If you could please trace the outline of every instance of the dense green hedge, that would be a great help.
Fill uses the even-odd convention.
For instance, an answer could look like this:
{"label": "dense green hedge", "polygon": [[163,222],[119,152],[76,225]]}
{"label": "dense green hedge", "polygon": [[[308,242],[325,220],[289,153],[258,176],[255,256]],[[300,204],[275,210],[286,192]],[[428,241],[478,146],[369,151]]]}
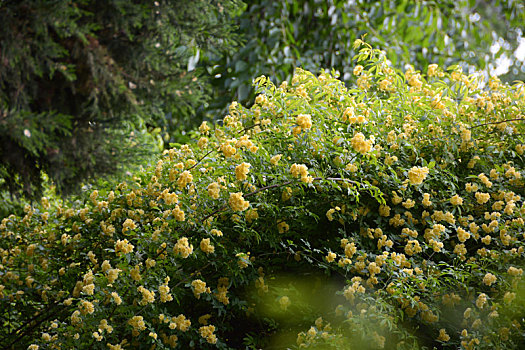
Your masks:
{"label": "dense green hedge", "polygon": [[26,209],[26,216],[4,218],[0,227],[0,345],[7,348],[176,348],[246,348],[283,347],[356,349],[371,348],[517,348],[523,343],[524,309],[522,271],[524,247],[523,116],[525,90],[522,83],[509,87],[494,79],[487,82],[462,74],[459,70],[431,65],[426,72],[396,72],[380,52],[358,40],[357,86],[348,88],[328,71],[316,76],[299,68],[290,82],[276,86],[263,76],[255,81],[259,94],[250,110],[234,102],[221,125],[202,124],[191,143],[168,150],[155,166],[135,175],[134,181],[114,188],[94,190],[86,201],[69,207],[47,203]]}

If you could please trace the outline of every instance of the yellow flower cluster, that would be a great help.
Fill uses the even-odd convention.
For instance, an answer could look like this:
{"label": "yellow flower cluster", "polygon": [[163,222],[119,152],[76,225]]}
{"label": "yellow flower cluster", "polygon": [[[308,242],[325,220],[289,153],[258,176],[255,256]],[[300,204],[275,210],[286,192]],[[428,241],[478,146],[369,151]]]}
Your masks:
{"label": "yellow flower cluster", "polygon": [[252,166],[248,163],[243,162],[235,168],[236,179],[240,181],[243,181],[247,179],[247,175],[249,172],[249,168]]}
{"label": "yellow flower cluster", "polygon": [[481,192],[476,192],[475,195],[476,200],[478,204],[484,204],[488,202],[490,198],[490,194]]}
{"label": "yellow flower cluster", "polygon": [[236,154],[237,150],[236,148],[229,143],[223,143],[220,148],[226,158],[231,157]]}
{"label": "yellow flower cluster", "polygon": [[229,202],[230,207],[233,211],[240,212],[247,210],[249,207],[250,203],[244,199],[243,194],[242,192],[239,192],[235,193],[230,193]]}
{"label": "yellow flower cluster", "polygon": [[225,277],[220,277],[218,283],[217,292],[214,294],[218,301],[225,305],[229,305],[229,298],[227,295],[228,291],[229,279]]}
{"label": "yellow flower cluster", "polygon": [[463,199],[457,194],[452,197],[451,196],[450,202],[453,206],[454,205],[458,206],[463,204]]}
{"label": "yellow flower cluster", "polygon": [[177,180],[177,185],[179,189],[183,189],[184,188],[193,181],[193,176],[188,170],[184,170],[179,176]]}
{"label": "yellow flower cluster", "polygon": [[122,232],[124,233],[128,231],[129,230],[133,230],[137,227],[135,223],[132,219],[126,219],[123,224],[123,227]]}
{"label": "yellow flower cluster", "polygon": [[307,114],[299,114],[296,119],[296,121],[297,125],[303,129],[310,129],[312,126],[312,122],[311,115]]}
{"label": "yellow flower cluster", "polygon": [[373,140],[372,138],[368,140],[365,137],[361,132],[358,132],[354,134],[354,135],[351,139],[351,144],[354,149],[358,152],[362,154],[366,154],[366,153],[370,152],[373,144]]}
{"label": "yellow flower cluster", "polygon": [[159,286],[160,301],[163,303],[168,302],[173,300],[173,296],[170,293],[170,287],[168,286],[169,280],[170,282],[170,278],[169,276],[165,278],[164,283]]}
{"label": "yellow flower cluster", "polygon": [[205,293],[209,293],[211,292],[209,287],[206,287],[206,283],[203,281],[199,279],[192,281],[191,285],[193,289],[194,296],[198,299],[200,299],[201,294]]}
{"label": "yellow flower cluster", "polygon": [[291,304],[291,302],[288,296],[283,296],[279,298],[279,304],[281,309],[286,311],[287,309]]}
{"label": "yellow flower cluster", "polygon": [[129,321],[128,319],[128,324],[133,327],[133,332],[136,334],[146,329],[146,325],[144,321],[143,316],[133,316]]}
{"label": "yellow flower cluster", "polygon": [[127,239],[123,239],[125,240],[117,240],[117,242],[115,244],[115,254],[116,252],[117,256],[121,256],[123,254],[127,254],[133,251],[134,247],[135,246],[130,243],[129,243]]}
{"label": "yellow flower cluster", "polygon": [[270,161],[272,165],[276,166],[282,157],[282,154],[277,154],[279,155],[276,155],[272,157],[271,157]]}
{"label": "yellow flower cluster", "polygon": [[142,286],[139,286],[137,289],[138,292],[142,294],[142,300],[138,303],[141,305],[146,305],[155,301],[155,292],[147,289]]}
{"label": "yellow flower cluster", "polygon": [[408,176],[409,182],[413,185],[417,185],[422,184],[429,172],[429,169],[426,167],[412,167],[408,172]]}
{"label": "yellow flower cluster", "polygon": [[218,199],[219,197],[220,189],[220,185],[216,182],[212,182],[212,183],[208,185],[207,189],[208,193],[209,196],[214,199]]}
{"label": "yellow flower cluster", "polygon": [[203,239],[202,239],[200,244],[200,248],[204,253],[209,254],[214,253],[215,249],[215,248],[210,242],[210,238],[205,238]]}
{"label": "yellow flower cluster", "polygon": [[277,224],[278,232],[282,234],[283,233],[285,233],[289,231],[289,225],[284,221],[279,221]]}
{"label": "yellow flower cluster", "polygon": [[187,258],[193,251],[193,246],[189,244],[188,238],[184,237],[180,238],[179,238],[173,249],[174,253],[177,254],[181,255],[183,258]]}
{"label": "yellow flower cluster", "polygon": [[303,164],[299,164],[293,163],[290,168],[290,172],[294,178],[300,177],[302,182],[308,183],[312,183],[313,179],[314,178],[309,175],[307,166]]}
{"label": "yellow flower cluster", "polygon": [[487,286],[491,286],[493,283],[497,281],[497,277],[491,273],[487,273],[484,277],[483,279],[483,283],[487,285]]}
{"label": "yellow flower cluster", "polygon": [[210,325],[206,326],[201,326],[199,329],[199,333],[208,343],[212,344],[216,344],[217,340],[217,338],[215,334],[214,335],[215,327],[216,326]]}

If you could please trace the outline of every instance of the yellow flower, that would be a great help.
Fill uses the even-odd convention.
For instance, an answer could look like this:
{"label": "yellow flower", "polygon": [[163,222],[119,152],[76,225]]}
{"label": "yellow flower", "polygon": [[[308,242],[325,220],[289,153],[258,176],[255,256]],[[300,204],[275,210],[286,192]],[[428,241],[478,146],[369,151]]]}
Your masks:
{"label": "yellow flower", "polygon": [[219,197],[220,189],[220,185],[216,182],[212,182],[212,183],[208,185],[207,189],[208,193],[208,195],[214,199],[218,199]]}
{"label": "yellow flower", "polygon": [[296,121],[297,125],[304,129],[309,129],[312,127],[312,123],[311,116],[308,114],[301,114],[297,116]]}
{"label": "yellow flower", "polygon": [[139,286],[136,290],[142,294],[142,300],[138,303],[141,305],[146,305],[150,303],[153,303],[155,299],[155,293],[152,291],[147,290],[147,289],[142,286]]}
{"label": "yellow flower", "polygon": [[285,296],[282,296],[279,300],[279,304],[282,309],[284,310],[288,309],[287,308],[291,303],[289,297]]}
{"label": "yellow flower", "polygon": [[134,247],[131,243],[129,243],[127,239],[123,239],[125,240],[117,240],[117,242],[115,244],[115,254],[116,252],[117,256],[121,256],[123,254],[127,254],[133,251]]}
{"label": "yellow flower", "polygon": [[468,239],[470,238],[470,233],[463,229],[464,228],[458,227],[457,230],[458,240],[463,243],[464,242]]}
{"label": "yellow flower", "polygon": [[111,294],[112,298],[116,305],[120,305],[122,303],[122,299],[121,298],[118,294],[119,293],[113,292]]}
{"label": "yellow flower", "polygon": [[359,132],[354,135],[350,141],[353,148],[358,152],[362,154],[366,154],[367,153],[371,150],[372,146],[372,140],[366,140],[365,136],[360,132]]}
{"label": "yellow flower", "polygon": [[450,198],[450,202],[453,206],[454,205],[458,206],[463,204],[463,199],[457,194]]}
{"label": "yellow flower", "polygon": [[390,214],[391,208],[387,205],[380,205],[379,210],[379,215],[384,217],[388,217]]}
{"label": "yellow flower", "polygon": [[493,283],[497,281],[497,277],[494,275],[490,273],[488,273],[484,276],[483,281],[483,283],[487,285],[487,286],[491,286]]}
{"label": "yellow flower", "polygon": [[476,199],[478,204],[484,204],[488,202],[490,198],[490,196],[488,193],[476,192],[475,195]]}
{"label": "yellow flower", "polygon": [[137,227],[134,221],[130,219],[126,219],[123,224],[123,227],[122,232],[124,233],[128,231],[129,230],[133,230]]}
{"label": "yellow flower", "polygon": [[230,157],[236,154],[237,149],[228,143],[227,143],[220,145],[220,148],[223,153],[225,157]]}
{"label": "yellow flower", "polygon": [[229,204],[232,210],[235,211],[243,211],[247,210],[250,204],[249,202],[244,199],[243,194],[242,192],[239,192],[235,193],[230,193]]}
{"label": "yellow flower", "polygon": [[142,316],[133,316],[129,321],[128,319],[128,324],[132,326],[135,332],[139,332],[146,329],[146,325],[144,321]]}
{"label": "yellow flower", "polygon": [[186,170],[180,174],[178,179],[177,180],[177,185],[179,189],[181,189],[185,187],[193,181],[193,177],[191,173],[188,171]]}
{"label": "yellow flower", "polygon": [[212,344],[216,344],[217,340],[216,335],[212,334],[215,330],[215,326],[211,325],[207,326],[203,326],[199,328],[199,332],[202,338],[203,337],[208,343]]}
{"label": "yellow flower", "polygon": [[[427,75],[429,78],[435,76],[437,73],[438,65],[436,64],[430,64],[427,69]],[[441,335],[441,331],[440,329],[440,333]],[[444,332],[444,329],[443,330]]]}
{"label": "yellow flower", "polygon": [[203,149],[207,146],[208,142],[208,138],[204,137],[201,137],[198,141],[197,145],[198,145],[199,148]]}
{"label": "yellow flower", "polygon": [[184,237],[180,238],[179,238],[173,249],[173,250],[175,254],[180,254],[183,258],[187,258],[193,251],[193,246],[189,244],[188,239],[189,238]]}
{"label": "yellow flower", "polygon": [[294,163],[290,168],[290,173],[291,173],[293,177],[298,177],[300,176],[302,182],[308,183],[312,183],[313,179],[310,175],[309,177],[308,168],[303,164],[298,164]]}
{"label": "yellow flower", "polygon": [[191,285],[193,289],[194,296],[198,299],[200,299],[200,295],[204,293],[209,293],[209,288],[206,287],[206,283],[203,281],[199,279],[192,281]]}
{"label": "yellow flower", "polygon": [[206,238],[201,240],[200,247],[203,252],[207,254],[213,253],[215,249],[213,245],[210,243],[210,239],[208,238]]}
{"label": "yellow flower", "polygon": [[356,65],[353,70],[353,74],[357,76],[359,76],[362,72],[364,68],[362,65]]}
{"label": "yellow flower", "polygon": [[337,256],[335,253],[331,252],[330,251],[326,257],[327,262],[331,263],[332,262],[334,261]]}
{"label": "yellow flower", "polygon": [[281,197],[283,202],[287,201],[288,200],[292,197],[292,189],[289,187],[285,187],[283,190]]}
{"label": "yellow flower", "polygon": [[249,168],[252,166],[248,163],[243,162],[242,164],[238,165],[235,169],[236,179],[240,181],[246,180],[247,179],[247,175],[249,172]]}
{"label": "yellow flower", "polygon": [[282,154],[280,154],[273,156],[270,160],[271,164],[275,166],[276,165],[277,165],[280,160],[282,156]]}
{"label": "yellow flower", "polygon": [[223,236],[223,235],[222,231],[216,229],[212,229],[210,232],[210,234],[214,235],[215,236],[219,237]]}
{"label": "yellow flower", "polygon": [[84,300],[81,301],[80,312],[82,315],[91,314],[94,312],[94,306],[91,302]]}
{"label": "yellow flower", "polygon": [[253,208],[247,211],[245,216],[246,220],[248,223],[252,223],[255,220],[259,218],[258,211],[257,213],[257,208]]}
{"label": "yellow flower", "polygon": [[413,167],[409,170],[408,174],[409,182],[413,185],[418,185],[422,183],[425,179],[429,172],[429,169],[426,167]]}
{"label": "yellow flower", "polygon": [[507,271],[508,274],[515,277],[517,276],[521,276],[523,274],[523,270],[522,268],[518,268],[511,266],[510,266]]}
{"label": "yellow flower", "polygon": [[289,225],[284,221],[279,221],[277,224],[278,232],[280,233],[284,233],[288,231],[289,229]]}
{"label": "yellow flower", "polygon": [[87,295],[92,295],[94,294],[94,290],[95,286],[92,282],[91,284],[86,285],[82,288],[82,292]]}
{"label": "yellow flower", "polygon": [[478,297],[476,301],[476,306],[481,309],[484,307],[487,302],[487,295],[485,293],[481,293]]}
{"label": "yellow flower", "polygon": [[176,205],[174,209],[172,209],[172,213],[174,217],[177,221],[185,221],[185,212],[180,209],[179,205]]}
{"label": "yellow flower", "polygon": [[206,121],[203,121],[199,128],[200,133],[204,135],[208,135],[210,130],[210,127],[208,126]]}

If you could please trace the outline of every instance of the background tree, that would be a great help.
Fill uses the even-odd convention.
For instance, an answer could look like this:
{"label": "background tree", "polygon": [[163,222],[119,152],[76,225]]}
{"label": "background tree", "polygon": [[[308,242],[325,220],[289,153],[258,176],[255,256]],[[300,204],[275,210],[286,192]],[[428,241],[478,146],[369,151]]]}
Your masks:
{"label": "background tree", "polygon": [[234,27],[230,19],[241,7],[237,0],[215,1],[99,1],[93,0],[71,1],[16,1],[0,2],[0,149],[0,186],[11,193],[34,197],[41,194],[43,170],[61,193],[73,192],[85,180],[116,173],[127,165],[135,163],[162,147],[162,136],[168,141],[172,131],[191,126],[191,117],[198,106],[204,103],[209,93],[208,83],[200,77],[200,70],[194,69],[201,49],[216,54],[230,50],[237,44],[237,34],[231,33]]}
{"label": "background tree", "polygon": [[[495,67],[495,58],[505,55],[509,61],[509,72],[501,79],[508,81],[523,79],[524,65],[511,54],[517,47],[522,34],[521,28],[525,20],[525,4],[521,1],[507,0],[495,1],[467,0],[455,1],[449,0],[437,1],[433,0],[413,1],[406,0],[356,1],[328,0],[287,0],[283,1],[255,0],[249,2],[248,7],[238,19],[239,31],[245,38],[246,44],[232,55],[220,57],[209,70],[214,77],[215,99],[211,106],[209,117],[221,114],[216,111],[223,109],[231,99],[246,102],[252,93],[251,83],[254,78],[264,74],[277,81],[289,79],[297,66],[317,72],[322,68],[334,68],[339,71],[343,80],[347,83],[352,82],[351,63],[356,52],[352,46],[354,40],[368,33],[370,43],[385,51],[395,67],[401,68],[408,63],[419,69],[433,63],[449,66],[459,64],[468,72],[469,67],[488,70]],[[496,41],[500,44],[495,55],[491,51],[491,47]]]}

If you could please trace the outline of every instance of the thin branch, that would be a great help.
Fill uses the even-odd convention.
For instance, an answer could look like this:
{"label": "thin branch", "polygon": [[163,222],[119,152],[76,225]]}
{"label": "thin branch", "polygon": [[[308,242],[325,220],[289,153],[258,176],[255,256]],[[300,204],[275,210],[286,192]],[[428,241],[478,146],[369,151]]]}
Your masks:
{"label": "thin branch", "polygon": [[198,165],[209,155],[213,152],[215,151],[217,151],[212,149],[199,159],[194,165],[187,169],[188,171],[194,168]]}
{"label": "thin branch", "polygon": [[510,119],[501,121],[493,122],[489,122],[481,124],[476,125],[469,128],[470,129],[472,129],[483,126],[490,125],[502,124],[503,123],[515,121],[525,121],[525,118],[513,118],[515,119]]}

